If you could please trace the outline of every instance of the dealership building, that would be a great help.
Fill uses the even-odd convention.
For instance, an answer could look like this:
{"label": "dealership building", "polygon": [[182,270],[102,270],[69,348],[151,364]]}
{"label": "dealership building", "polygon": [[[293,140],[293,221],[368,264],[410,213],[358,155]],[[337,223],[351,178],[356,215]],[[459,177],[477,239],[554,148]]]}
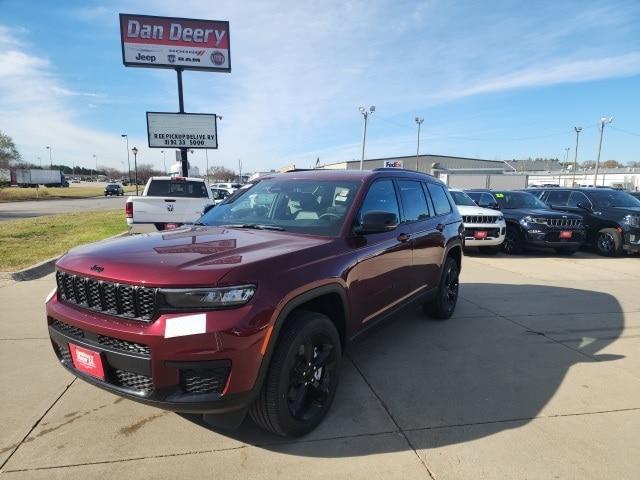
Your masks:
{"label": "dealership building", "polygon": [[[459,157],[435,155],[422,155],[414,156],[391,157],[372,159],[365,159],[363,163],[363,169],[368,170],[387,167],[403,168],[437,175],[440,172],[476,173],[495,174],[500,174],[506,171],[513,171],[513,168],[501,161],[479,159]],[[360,160],[347,161],[324,165],[320,168],[331,169],[360,169]]]}

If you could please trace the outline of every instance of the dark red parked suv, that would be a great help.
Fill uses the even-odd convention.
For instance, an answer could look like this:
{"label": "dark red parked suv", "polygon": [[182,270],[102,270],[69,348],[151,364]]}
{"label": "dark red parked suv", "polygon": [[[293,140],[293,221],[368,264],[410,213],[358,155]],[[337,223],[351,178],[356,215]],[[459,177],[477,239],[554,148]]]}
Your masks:
{"label": "dark red parked suv", "polygon": [[285,173],[265,178],[207,212],[196,224],[167,232],[134,236],[76,248],[57,261],[57,291],[46,301],[47,318],[52,345],[62,365],[83,380],[122,396],[168,410],[201,414],[207,423],[230,426],[239,424],[247,412],[258,425],[281,436],[297,436],[309,432],[323,419],[336,393],[343,349],[356,335],[410,303],[421,302],[429,315],[442,320],[451,316],[456,306],[463,237],[461,218],[443,183],[427,175],[393,168],[373,171],[316,170]]}

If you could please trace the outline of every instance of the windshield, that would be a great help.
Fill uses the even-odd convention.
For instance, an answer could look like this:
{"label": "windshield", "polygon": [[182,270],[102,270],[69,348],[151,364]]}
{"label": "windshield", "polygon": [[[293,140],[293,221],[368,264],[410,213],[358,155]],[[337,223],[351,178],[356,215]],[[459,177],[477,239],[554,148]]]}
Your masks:
{"label": "windshield", "polygon": [[626,192],[614,190],[602,189],[604,190],[594,190],[588,193],[596,207],[604,208],[611,207],[633,207],[637,208],[640,207],[640,200],[639,200]]}
{"label": "windshield", "polygon": [[225,201],[205,214],[197,223],[212,226],[234,226],[238,228],[249,228],[254,227],[283,230],[299,233],[324,236],[334,236],[338,235],[346,214],[354,199],[359,183],[346,181],[286,180],[269,179],[261,181],[249,189],[239,190]]}
{"label": "windshield", "polygon": [[529,193],[523,192],[518,192],[505,191],[501,192],[495,192],[494,195],[498,204],[501,209],[546,209],[547,207],[544,203],[535,196]]}
{"label": "windshield", "polygon": [[468,195],[463,192],[459,191],[449,191],[456,205],[461,206],[476,206],[476,204]]}

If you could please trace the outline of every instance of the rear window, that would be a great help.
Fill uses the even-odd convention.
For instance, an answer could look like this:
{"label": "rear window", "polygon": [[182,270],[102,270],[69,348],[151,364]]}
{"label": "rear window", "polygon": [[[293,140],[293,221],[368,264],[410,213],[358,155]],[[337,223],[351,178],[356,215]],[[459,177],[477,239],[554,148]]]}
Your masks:
{"label": "rear window", "polygon": [[147,191],[147,196],[164,196],[175,197],[198,198],[204,198],[208,197],[207,191],[204,182],[188,181],[158,180],[152,180]]}

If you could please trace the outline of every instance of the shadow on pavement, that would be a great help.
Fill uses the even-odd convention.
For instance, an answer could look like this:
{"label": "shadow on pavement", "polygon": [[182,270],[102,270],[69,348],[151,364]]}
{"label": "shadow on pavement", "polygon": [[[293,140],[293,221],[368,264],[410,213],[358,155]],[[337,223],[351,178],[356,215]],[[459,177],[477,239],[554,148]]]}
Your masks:
{"label": "shadow on pavement", "polygon": [[[524,425],[537,416],[569,413],[588,406],[591,398],[602,398],[611,394],[605,391],[600,396],[597,376],[573,373],[571,382],[578,382],[575,388],[558,389],[570,369],[578,364],[616,360],[619,356],[597,354],[620,336],[624,323],[622,309],[614,296],[592,291],[534,285],[470,284],[462,284],[461,295],[466,305],[451,319],[444,322],[429,320],[418,310],[406,310],[349,347],[343,362],[343,371],[354,368],[363,377],[374,401],[369,404],[361,404],[362,395],[355,391],[358,377],[343,375],[332,411],[319,428],[301,441],[340,437],[345,425],[357,416],[365,432],[378,433],[391,430],[426,431],[430,434],[412,436],[412,448],[420,449],[470,441]],[[272,450],[287,451],[282,442],[295,443],[299,440],[281,439],[258,430],[248,417],[236,431],[215,431],[243,442]],[[518,314],[508,318],[500,314],[500,303],[518,302]],[[317,449],[305,449],[305,455],[334,457],[336,448],[327,453],[319,443]],[[372,406],[384,409],[388,422],[382,422]],[[361,454],[383,453],[378,442],[377,447]],[[480,428],[450,428],[477,424],[484,425]],[[354,455],[350,449],[344,456]],[[590,313],[587,319],[581,313]]]}

